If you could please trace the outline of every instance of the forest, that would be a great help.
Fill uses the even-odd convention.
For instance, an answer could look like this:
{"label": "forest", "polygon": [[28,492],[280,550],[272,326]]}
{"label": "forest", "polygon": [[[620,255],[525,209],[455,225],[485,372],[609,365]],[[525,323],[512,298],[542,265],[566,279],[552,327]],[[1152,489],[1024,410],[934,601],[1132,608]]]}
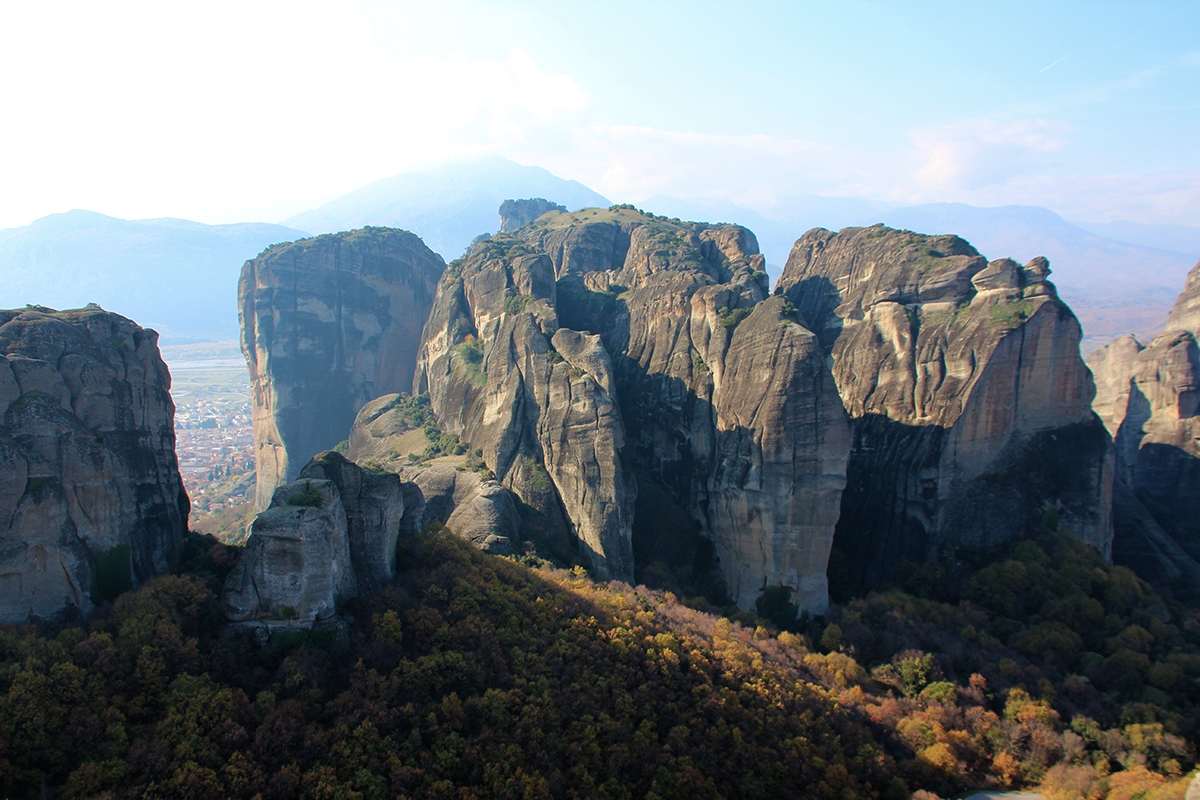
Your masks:
{"label": "forest", "polygon": [[732,619],[669,591],[592,581],[583,569],[481,554],[437,525],[401,542],[397,580],[382,593],[353,600],[339,620],[310,631],[277,632],[265,646],[225,624],[216,595],[239,550],[191,533],[182,573],[155,579],[70,625],[0,627],[0,790],[6,797],[123,798],[689,798],[947,798],[972,789],[1035,787],[1049,800],[1164,800],[1183,797],[1195,759],[1200,692],[1200,611],[1159,595],[1127,569],[1112,566],[1070,536],[1049,530],[968,562],[911,565],[897,587],[841,600],[825,618],[772,621],[788,598],[765,594],[758,617],[744,613]]}

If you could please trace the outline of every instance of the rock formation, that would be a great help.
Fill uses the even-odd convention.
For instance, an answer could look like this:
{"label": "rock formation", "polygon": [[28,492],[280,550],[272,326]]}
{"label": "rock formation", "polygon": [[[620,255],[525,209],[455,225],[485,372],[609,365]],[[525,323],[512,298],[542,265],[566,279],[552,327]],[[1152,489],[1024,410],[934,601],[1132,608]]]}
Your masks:
{"label": "rock formation", "polygon": [[157,333],[91,305],[85,309],[59,312],[39,307],[0,312],[0,408],[4,415],[0,425],[0,622],[21,622],[33,615],[44,618],[88,610],[97,599],[175,568],[189,511],[175,457],[174,406],[169,393],[170,376],[157,347]]}
{"label": "rock formation", "polygon": [[[614,362],[618,396],[629,433],[629,459],[650,491],[677,504],[680,515],[695,521],[700,539],[711,544],[725,589],[742,608],[752,608],[765,586],[781,585],[793,590],[798,607],[820,613],[828,602],[825,568],[845,472],[850,433],[813,336],[777,301],[769,301],[765,265],[752,232],[738,226],[689,223],[643,214],[627,207],[545,216],[523,231],[526,242],[551,255],[560,284],[559,303],[566,325],[599,333]],[[672,554],[668,539],[679,536],[678,530],[637,526],[635,548],[666,560],[683,558],[687,567],[702,567],[704,547]]]}
{"label": "rock formation", "polygon": [[466,456],[438,457],[431,464],[419,460],[430,443],[430,435],[424,427],[429,402],[426,394],[411,399],[408,395],[390,394],[376,399],[361,409],[349,436],[347,456],[360,464],[397,472],[408,494],[405,526],[413,532],[421,531],[432,522],[439,522],[484,551],[503,555],[514,554],[522,537],[523,525],[515,497],[475,461],[475,468],[468,468]]}
{"label": "rock formation", "polygon": [[954,236],[930,237],[876,226],[840,231],[812,230],[796,242],[776,291],[789,299],[832,357],[832,371],[846,411],[854,421],[854,443],[837,532],[837,544],[849,559],[853,580],[860,585],[877,583],[901,557],[921,561],[941,546],[988,547],[1011,539],[1044,519],[1054,520],[1108,556],[1111,543],[1112,458],[1108,435],[1090,407],[1094,392],[1092,377],[1078,354],[1080,328],[1074,316],[1056,295],[1045,258],[1022,266],[1006,258],[988,263],[966,242]]}
{"label": "rock formation", "polygon": [[243,349],[251,376],[257,471],[256,507],[264,509],[278,486],[295,479],[301,466],[316,453],[332,447],[345,438],[361,405],[379,395],[411,388],[418,345],[444,263],[413,234],[391,229],[367,228],[274,246],[244,265],[239,286],[239,307]]}
{"label": "rock formation", "polygon": [[361,468],[337,453],[328,451],[317,456],[300,471],[301,480],[328,480],[335,485],[345,514],[350,556],[358,589],[363,592],[374,592],[391,582],[395,572],[396,543],[406,509],[405,495],[399,478],[393,473]]}
{"label": "rock formation", "polygon": [[269,507],[254,519],[242,557],[227,578],[222,598],[226,615],[231,621],[242,622],[276,619],[304,626],[336,614],[338,604],[354,596],[357,586],[350,556],[347,518],[336,487],[330,480],[300,480],[277,487]]}
{"label": "rock formation", "polygon": [[[484,549],[507,552],[524,525],[580,555],[599,577],[632,580],[638,568],[656,560],[715,576],[742,608],[752,608],[766,587],[784,586],[800,608],[820,613],[827,605],[826,566],[835,531],[858,565],[860,583],[876,583],[901,556],[920,561],[940,545],[988,547],[1053,519],[1107,554],[1111,540],[1112,453],[1107,433],[1090,408],[1094,383],[1078,355],[1079,324],[1056,296],[1045,260],[988,262],[958,237],[926,237],[882,228],[812,231],[798,242],[774,298],[752,233],[738,226],[686,223],[619,206],[568,213],[534,201],[512,201],[503,208],[504,232],[477,242],[441,276],[416,357],[411,397],[385,396],[385,381],[361,376],[392,362],[365,346],[333,347],[348,325],[327,310],[338,293],[293,266],[309,288],[245,290],[270,313],[245,312],[247,350],[278,359],[299,352],[322,368],[307,373],[354,395],[306,407],[361,410],[352,428],[343,418],[326,432],[323,447],[349,434],[348,456],[364,465],[404,471],[405,530],[438,520]],[[498,484],[445,463],[404,469],[430,443],[431,409],[442,434],[461,436],[495,474]],[[305,409],[302,371],[288,366],[289,380],[263,381],[263,450],[280,452],[283,391]],[[247,264],[245,285],[279,270],[280,253]],[[293,319],[285,324],[275,322],[276,295],[290,298]],[[330,327],[322,339],[305,333],[319,317]],[[384,286],[371,308],[388,305],[391,289]],[[287,263],[309,263],[301,252]]]}
{"label": "rock formation", "polygon": [[[523,501],[573,530],[602,576],[631,578],[633,549],[692,566],[706,545],[715,558],[725,587],[743,607],[751,608],[766,585],[787,585],[803,608],[821,612],[827,602],[825,567],[849,450],[849,429],[814,336],[789,316],[781,300],[767,300],[767,277],[752,233],[735,225],[711,226],[670,220],[619,207],[544,214],[521,229],[480,244],[446,275],[425,333],[416,391],[427,389],[441,422],[484,451],[484,460]],[[633,525],[633,469],[653,500],[640,531]]]}
{"label": "rock formation", "polygon": [[542,198],[530,198],[517,200],[509,199],[504,201],[499,208],[500,223],[500,233],[510,233],[533,221],[544,214],[551,211],[566,212],[566,207]]}
{"label": "rock formation", "polygon": [[1187,578],[1200,587],[1200,351],[1196,345],[1200,329],[1200,263],[1192,270],[1167,322],[1166,330],[1144,346],[1131,336],[1122,337],[1091,354],[1087,360],[1097,377],[1098,390],[1094,406],[1116,442],[1118,480],[1129,490],[1117,503],[1118,530],[1114,545],[1118,562],[1134,565],[1146,578]]}
{"label": "rock formation", "polygon": [[451,464],[406,468],[400,476],[417,490],[419,517],[413,521],[421,529],[435,521],[443,523],[450,531],[484,551],[499,555],[512,555],[518,552],[515,543],[520,539],[521,519],[511,492],[494,479],[487,478],[476,472],[459,469]]}
{"label": "rock formation", "polygon": [[415,392],[427,392],[444,430],[460,435],[483,453],[483,459],[504,485],[550,519],[565,516],[575,536],[594,570],[602,577],[633,578],[629,530],[635,491],[620,457],[625,432],[613,393],[612,366],[597,337],[560,328],[555,308],[556,286],[551,260],[504,234],[477,245],[445,273],[423,336]]}
{"label": "rock formation", "polygon": [[279,620],[289,624],[308,625],[335,615],[339,604],[359,593],[375,591],[391,581],[395,573],[396,544],[405,510],[404,494],[398,476],[361,469],[338,454],[326,451],[309,462],[302,470],[300,479],[276,488],[268,508],[255,518],[244,554],[227,579],[223,595],[226,617],[239,622]]}

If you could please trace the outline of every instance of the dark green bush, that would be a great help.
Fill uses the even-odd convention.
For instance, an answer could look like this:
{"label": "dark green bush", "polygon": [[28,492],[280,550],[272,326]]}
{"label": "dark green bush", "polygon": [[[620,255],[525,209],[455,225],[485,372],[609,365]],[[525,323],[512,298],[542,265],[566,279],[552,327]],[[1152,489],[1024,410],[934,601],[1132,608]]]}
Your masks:
{"label": "dark green bush", "polygon": [[121,594],[130,590],[133,586],[131,568],[131,550],[129,546],[121,544],[94,555],[94,571],[91,592],[92,602],[98,605],[104,602],[112,602]]}

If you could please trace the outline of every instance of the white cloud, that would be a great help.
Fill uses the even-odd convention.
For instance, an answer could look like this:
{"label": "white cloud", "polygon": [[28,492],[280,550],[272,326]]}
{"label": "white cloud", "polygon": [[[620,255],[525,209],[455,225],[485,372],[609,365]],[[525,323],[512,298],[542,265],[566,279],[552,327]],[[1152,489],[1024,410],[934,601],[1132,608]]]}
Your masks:
{"label": "white cloud", "polygon": [[917,149],[916,158],[917,165],[911,172],[912,179],[919,186],[929,188],[972,189],[1002,183],[1016,176],[1046,163],[1046,156],[1062,147],[1063,125],[1045,120],[1019,121],[1001,123],[984,119],[968,119],[954,124],[924,126],[910,130],[908,135]]}

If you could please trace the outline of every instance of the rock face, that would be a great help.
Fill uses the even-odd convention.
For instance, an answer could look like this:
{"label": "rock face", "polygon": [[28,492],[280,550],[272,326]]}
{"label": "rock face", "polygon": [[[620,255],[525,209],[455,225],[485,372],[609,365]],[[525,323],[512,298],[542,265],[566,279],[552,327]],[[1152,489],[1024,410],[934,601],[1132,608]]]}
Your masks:
{"label": "rock face", "polygon": [[[752,233],[735,225],[711,226],[670,220],[619,207],[543,215],[524,228],[481,244],[445,278],[425,333],[416,391],[427,389],[440,420],[484,451],[484,460],[523,501],[564,524],[603,575],[631,579],[634,551],[691,568],[715,561],[725,589],[749,609],[767,585],[789,586],[801,607],[820,612],[827,603],[825,568],[849,451],[849,428],[816,338],[787,314],[782,300],[767,300],[767,276]],[[633,518],[634,470],[647,498],[640,529]]]}
{"label": "rock face", "polygon": [[443,523],[454,533],[484,551],[499,555],[511,555],[517,552],[514,543],[520,539],[521,519],[511,492],[492,479],[485,479],[478,473],[458,469],[449,464],[405,469],[401,477],[417,490],[419,513],[413,523],[420,529],[435,521]]}
{"label": "rock face", "polygon": [[445,429],[461,436],[478,449],[501,483],[550,519],[568,519],[571,531],[559,531],[560,536],[575,535],[598,576],[632,579],[632,556],[629,533],[635,489],[619,456],[624,443],[624,427],[614,398],[611,365],[597,337],[560,328],[555,308],[556,288],[552,262],[511,237],[499,235],[476,246],[444,276],[422,340],[415,393],[429,392],[431,405]]}
{"label": "rock face", "polygon": [[[21,622],[33,615],[44,618],[90,609],[98,578],[119,586],[139,583],[175,568],[190,506],[177,469],[170,376],[157,348],[157,333],[97,307],[67,311],[33,308],[0,312],[0,407],[4,414],[0,427],[0,622]],[[98,562],[105,575],[95,574]]]}
{"label": "rock face", "polygon": [[330,480],[301,480],[277,487],[269,507],[256,517],[242,557],[227,579],[222,599],[227,618],[239,622],[275,618],[305,625],[334,616],[339,603],[353,597],[357,588],[350,556],[346,514],[335,486]]}
{"label": "rock face", "polygon": [[439,522],[484,551],[504,555],[517,553],[514,543],[521,540],[522,521],[512,494],[497,482],[465,467],[466,458],[443,458],[432,464],[410,465],[408,455],[420,455],[430,441],[412,412],[427,407],[424,395],[406,403],[408,397],[392,393],[376,399],[361,409],[349,436],[348,457],[360,464],[376,466],[399,474],[407,491],[405,529],[416,533],[434,521]]}
{"label": "rock face", "polygon": [[776,291],[792,303],[832,357],[832,372],[845,409],[854,422],[854,440],[836,540],[849,562],[852,580],[861,586],[877,583],[901,557],[921,561],[941,546],[988,547],[1008,540],[1041,521],[1052,507],[1060,524],[1108,556],[1111,545],[1112,457],[1108,434],[1089,406],[1095,391],[1092,378],[1079,355],[1080,326],[1047,280],[1049,265],[1040,257],[1023,266],[1006,258],[988,263],[966,242],[953,236],[928,237],[877,226],[834,233],[817,228],[796,242]]}
{"label": "rock face", "polygon": [[376,591],[394,578],[396,545],[405,508],[400,481],[396,475],[363,470],[336,453],[326,451],[305,465],[299,480],[277,487],[268,508],[255,517],[243,556],[228,577],[222,597],[226,615],[232,621],[283,620],[291,624],[308,625],[335,615],[339,604],[361,592]]}
{"label": "rock face", "polygon": [[243,351],[251,374],[257,471],[256,507],[264,510],[278,485],[294,480],[307,459],[344,439],[361,405],[381,394],[410,389],[422,327],[427,317],[444,263],[413,234],[391,229],[367,228],[276,245],[244,265],[238,288]]}
{"label": "rock face", "polygon": [[351,561],[359,591],[374,592],[391,582],[395,572],[396,544],[406,507],[401,483],[396,474],[361,468],[335,452],[327,451],[314,458],[301,470],[300,479],[327,480],[335,485],[347,520],[346,525]]}
{"label": "rock face", "polygon": [[1170,315],[1166,330],[1144,346],[1131,336],[1122,337],[1089,355],[1088,362],[1097,377],[1098,390],[1094,406],[1116,441],[1118,478],[1132,493],[1124,505],[1118,504],[1118,537],[1114,545],[1119,561],[1137,566],[1146,578],[1187,576],[1200,587],[1200,485],[1200,353],[1196,344],[1200,327],[1200,264],[1189,273],[1188,280]]}
{"label": "rock face", "polygon": [[509,199],[504,201],[499,208],[499,213],[501,222],[500,233],[510,233],[526,225],[549,211],[567,212],[566,207],[542,198],[531,198],[518,200]]}

